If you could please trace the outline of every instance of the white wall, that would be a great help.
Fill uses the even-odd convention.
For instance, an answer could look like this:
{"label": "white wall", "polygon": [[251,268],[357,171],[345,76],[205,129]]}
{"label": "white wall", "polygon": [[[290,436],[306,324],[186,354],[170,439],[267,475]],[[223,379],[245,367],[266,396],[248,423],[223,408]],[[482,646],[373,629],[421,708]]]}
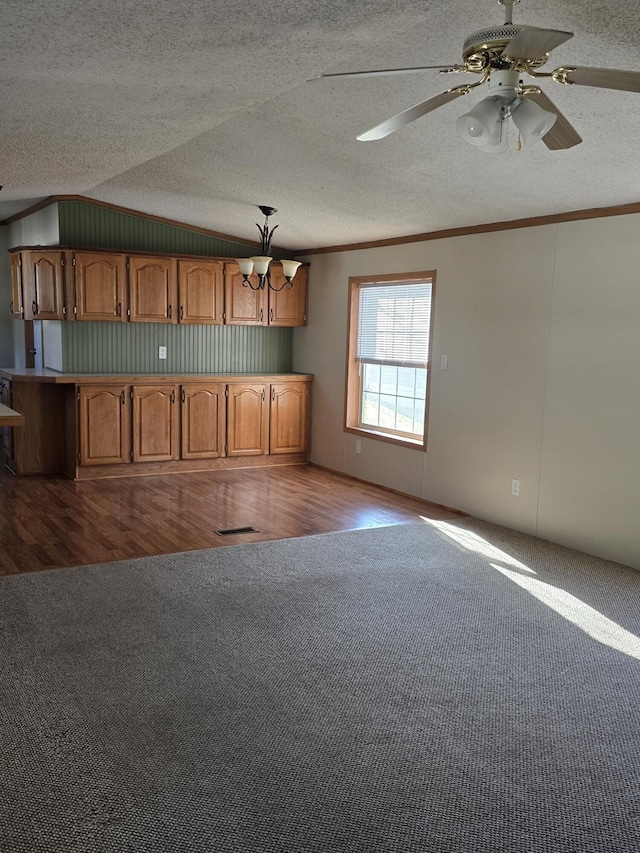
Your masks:
{"label": "white wall", "polygon": [[[552,225],[311,257],[309,326],[294,332],[294,370],[315,373],[312,462],[470,513],[475,516],[640,568],[640,239],[640,215]],[[433,361],[427,453],[362,438],[362,453],[356,456],[354,436],[343,433],[348,289],[348,276],[437,270]],[[511,478],[520,479],[520,497],[511,497]],[[448,354],[448,370],[440,370],[440,354]]]}
{"label": "white wall", "polygon": [[9,231],[8,246],[12,248],[20,246],[51,246],[58,245],[60,241],[59,235],[58,204],[54,203],[49,206],[16,221],[7,226]]}

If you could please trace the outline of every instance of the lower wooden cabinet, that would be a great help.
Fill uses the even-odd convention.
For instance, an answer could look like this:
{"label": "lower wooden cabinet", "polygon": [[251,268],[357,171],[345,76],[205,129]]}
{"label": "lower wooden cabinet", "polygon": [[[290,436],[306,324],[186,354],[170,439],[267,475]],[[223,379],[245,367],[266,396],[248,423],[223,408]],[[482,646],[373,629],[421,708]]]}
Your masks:
{"label": "lower wooden cabinet", "polygon": [[77,450],[74,464],[67,468],[67,475],[81,478],[95,468],[95,476],[119,476],[111,467],[131,463],[145,463],[135,467],[135,473],[160,473],[163,465],[147,467],[146,463],[170,463],[168,470],[207,470],[223,463],[223,467],[256,463],[242,463],[242,457],[281,457],[285,463],[307,461],[309,453],[311,382],[290,380],[281,382],[226,382],[87,385],[77,386],[76,429],[67,429],[67,440],[76,434]]}
{"label": "lower wooden cabinet", "polygon": [[[13,439],[12,441],[13,429],[10,427],[2,427],[0,430],[0,436],[1,442],[0,446],[7,460],[11,459],[13,454]],[[8,380],[0,379],[0,402],[11,409],[11,385]]]}
{"label": "lower wooden cabinet", "polygon": [[79,463],[84,466],[97,465],[110,465],[128,463],[131,458],[131,400],[129,387],[122,385],[89,387],[80,387],[78,393],[78,417]]}
{"label": "lower wooden cabinet", "polygon": [[159,462],[179,459],[179,446],[178,435],[179,425],[177,399],[178,386],[155,385],[151,386],[132,387],[133,411],[133,443],[132,462]]}
{"label": "lower wooden cabinet", "polygon": [[309,446],[310,412],[311,398],[309,382],[293,382],[272,383],[271,389],[269,454],[278,454],[295,453],[307,451]]}
{"label": "lower wooden cabinet", "polygon": [[228,389],[228,436],[227,455],[235,457],[244,456],[259,456],[267,453],[268,445],[268,387],[264,384],[230,385]]}
{"label": "lower wooden cabinet", "polygon": [[203,384],[201,385],[183,385],[181,393],[181,459],[197,459],[218,458],[225,455],[226,416],[226,384]]}

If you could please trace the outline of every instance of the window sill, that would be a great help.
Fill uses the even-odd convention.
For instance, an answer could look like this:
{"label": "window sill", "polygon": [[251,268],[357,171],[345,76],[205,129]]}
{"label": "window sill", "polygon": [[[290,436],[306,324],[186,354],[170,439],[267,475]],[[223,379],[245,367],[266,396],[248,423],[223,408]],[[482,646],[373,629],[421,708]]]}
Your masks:
{"label": "window sill", "polygon": [[345,426],[344,431],[351,434],[382,441],[396,445],[402,446],[421,451],[426,451],[426,443],[424,440],[407,438],[384,432],[358,427],[353,427]]}

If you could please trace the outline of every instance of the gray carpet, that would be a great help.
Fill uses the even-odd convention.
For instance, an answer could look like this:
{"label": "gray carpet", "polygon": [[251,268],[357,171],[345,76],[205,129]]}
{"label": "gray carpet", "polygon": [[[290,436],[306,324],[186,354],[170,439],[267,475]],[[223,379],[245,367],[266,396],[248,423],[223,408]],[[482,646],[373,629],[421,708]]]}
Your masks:
{"label": "gray carpet", "polygon": [[640,850],[640,573],[467,518],[442,528],[419,524],[246,545],[0,579],[0,850],[4,853],[237,853],[448,853],[568,851],[622,853]]}

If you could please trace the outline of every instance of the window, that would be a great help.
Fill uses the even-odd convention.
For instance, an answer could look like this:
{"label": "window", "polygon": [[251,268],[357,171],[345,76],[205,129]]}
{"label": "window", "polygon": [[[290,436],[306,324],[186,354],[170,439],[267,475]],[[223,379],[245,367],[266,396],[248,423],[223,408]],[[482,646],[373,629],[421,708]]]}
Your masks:
{"label": "window", "polygon": [[426,435],[433,304],[435,276],[432,272],[350,279],[350,318],[347,381],[346,431],[415,447],[426,447]]}

